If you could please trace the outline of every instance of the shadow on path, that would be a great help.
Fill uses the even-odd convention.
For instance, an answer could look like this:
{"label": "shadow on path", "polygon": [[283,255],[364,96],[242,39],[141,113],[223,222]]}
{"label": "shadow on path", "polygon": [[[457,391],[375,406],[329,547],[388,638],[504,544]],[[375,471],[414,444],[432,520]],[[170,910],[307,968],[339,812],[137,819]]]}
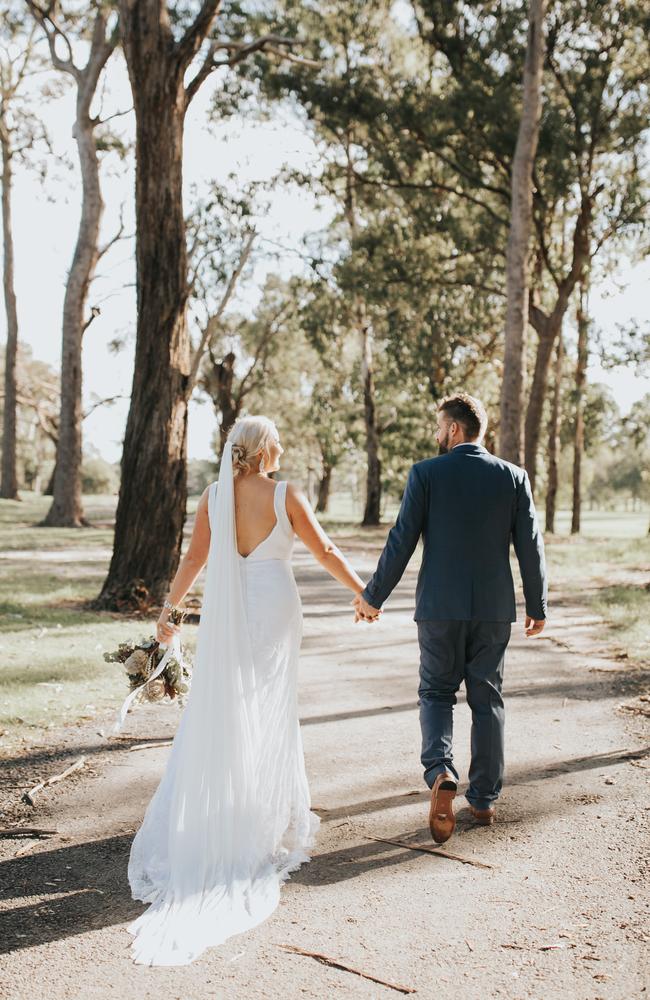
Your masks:
{"label": "shadow on path", "polygon": [[[7,901],[33,897],[40,892],[47,898],[42,901],[0,911],[0,953],[36,946],[104,927],[128,922],[142,912],[143,904],[132,900],[126,874],[132,834],[123,834],[100,840],[38,852],[26,857],[10,859],[0,864],[0,900]],[[292,876],[291,884],[318,885],[347,880],[360,875],[415,860],[418,854],[392,845],[370,842],[319,855]],[[554,778],[564,774],[612,766],[650,757],[649,746],[636,751],[621,750],[570,759],[546,766],[515,769],[508,781],[509,787]],[[425,789],[326,809],[318,809],[325,822],[429,800]],[[393,839],[427,841],[427,831],[416,830],[394,835]],[[461,819],[458,827],[473,828]]]}
{"label": "shadow on path", "polygon": [[[572,773],[578,773],[588,770],[614,766],[626,762],[640,760],[650,757],[650,746],[635,751],[619,750],[583,757],[573,758],[553,764],[526,768],[512,768],[507,771],[505,789],[545,780]],[[428,801],[430,792],[424,786],[421,791],[411,791],[330,808],[313,807],[324,822],[328,823],[333,821],[412,804],[419,801]]]}
{"label": "shadow on path", "polygon": [[74,936],[95,929],[130,921],[142,912],[143,904],[132,900],[126,874],[132,835],[128,834],[37,853],[3,862],[0,866],[0,900],[18,899],[41,894],[48,897],[41,902],[5,909],[0,914],[0,954]]}

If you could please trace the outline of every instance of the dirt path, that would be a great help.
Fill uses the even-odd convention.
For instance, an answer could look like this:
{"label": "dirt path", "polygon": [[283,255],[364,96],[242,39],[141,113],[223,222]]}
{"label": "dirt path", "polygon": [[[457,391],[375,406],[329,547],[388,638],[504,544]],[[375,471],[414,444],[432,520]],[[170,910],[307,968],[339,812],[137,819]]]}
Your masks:
{"label": "dirt path", "polygon": [[[524,641],[517,623],[506,664],[507,774],[496,827],[475,827],[459,795],[457,832],[444,848],[483,867],[380,842],[373,837],[431,846],[426,822],[428,797],[420,775],[417,709],[417,641],[412,616],[415,569],[408,573],[378,626],[352,625],[347,597],[299,552],[296,566],[306,617],[301,693],[303,733],[313,801],[323,820],[315,858],[285,886],[279,911],[259,929],[208,952],[191,967],[147,969],[130,963],[125,923],[143,910],[130,899],[126,875],[129,846],[170,751],[165,747],[129,753],[132,742],[170,738],[179,717],[173,707],[138,707],[123,731],[134,739],[108,743],[97,735],[97,721],[62,731],[56,750],[44,745],[3,764],[3,826],[17,822],[58,831],[43,841],[0,840],[0,995],[16,1000],[138,997],[159,1000],[364,997],[400,996],[394,990],[280,949],[283,943],[322,953],[375,976],[414,989],[421,998],[501,998],[547,1000],[632,1000],[648,992],[648,868],[641,859],[648,846],[650,750],[646,719],[617,711],[619,704],[633,701],[638,675],[628,676],[603,650],[596,621],[579,608],[556,601],[546,638]],[[43,791],[34,809],[15,805],[24,789],[73,762],[82,752],[88,755],[85,770]],[[456,756],[461,775],[466,775],[469,743],[469,713],[462,699],[456,710]],[[375,552],[359,543],[353,556],[360,569],[371,570]]]}

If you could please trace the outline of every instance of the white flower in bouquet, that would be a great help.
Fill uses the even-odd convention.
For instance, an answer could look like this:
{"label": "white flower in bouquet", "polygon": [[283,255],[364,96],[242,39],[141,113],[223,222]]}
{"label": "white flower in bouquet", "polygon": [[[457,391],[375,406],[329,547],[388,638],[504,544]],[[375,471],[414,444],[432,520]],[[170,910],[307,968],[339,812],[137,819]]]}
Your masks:
{"label": "white flower in bouquet", "polygon": [[136,648],[126,660],[124,663],[124,668],[127,673],[131,675],[140,675],[147,676],[150,672],[147,668],[148,665],[149,655],[145,650]]}
{"label": "white flower in bouquet", "polygon": [[142,691],[142,698],[147,701],[153,702],[161,700],[165,697],[166,691],[165,681],[160,677],[148,682]]}

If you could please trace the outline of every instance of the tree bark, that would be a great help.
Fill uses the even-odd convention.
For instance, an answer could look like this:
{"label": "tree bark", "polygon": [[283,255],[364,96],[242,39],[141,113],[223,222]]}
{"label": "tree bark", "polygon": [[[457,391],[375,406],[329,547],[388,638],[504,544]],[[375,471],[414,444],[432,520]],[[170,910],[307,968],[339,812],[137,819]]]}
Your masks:
{"label": "tree bark", "polygon": [[379,451],[379,433],[376,414],[374,382],[373,359],[371,332],[367,323],[361,315],[360,320],[360,330],[362,350],[362,374],[367,463],[366,490],[366,499],[362,526],[377,526],[380,522],[381,490],[381,463]]}
{"label": "tree bark", "polygon": [[546,313],[536,305],[529,303],[529,314],[530,320],[538,335],[537,351],[525,422],[525,465],[534,491],[536,482],[537,460],[544,404],[547,392],[548,376],[554,346],[560,333],[571,295],[579,282],[590,257],[589,234],[592,205],[591,199],[588,195],[583,201],[583,205],[575,227],[571,268],[559,284],[555,303],[551,313]]}
{"label": "tree bark", "polygon": [[323,459],[322,472],[318,485],[318,491],[316,509],[316,513],[325,513],[328,511],[333,470],[333,466]]}
{"label": "tree bark", "polygon": [[520,465],[522,460],[523,401],[526,360],[525,344],[528,319],[529,278],[528,273],[529,246],[532,222],[533,188],[532,176],[538,141],[541,112],[541,92],[545,43],[543,25],[546,0],[530,0],[528,39],[523,79],[523,101],[521,118],[512,169],[511,214],[506,259],[507,304],[506,313],[504,364],[501,394],[500,432],[500,453],[507,460]]}
{"label": "tree bark", "polygon": [[[372,338],[372,333],[362,298],[356,294],[354,304],[357,332],[360,341],[362,386],[364,407],[365,447],[367,457],[366,494],[362,526],[377,526],[380,522],[381,488],[380,434],[376,414]],[[352,246],[357,236],[356,198],[356,182],[351,150],[353,136],[350,129],[345,140],[346,172],[346,183],[344,203],[344,211],[350,234]]]}
{"label": "tree bark", "polygon": [[[179,561],[187,497],[186,477],[187,383],[190,367],[190,343],[186,320],[187,280],[184,216],[182,202],[182,159],[184,96],[177,68],[171,66],[160,37],[147,39],[141,33],[136,6],[130,16],[125,45],[136,109],[137,335],[131,400],[123,447],[113,555],[108,574],[97,602],[103,607],[124,609],[162,600]],[[159,52],[150,51],[158,43]]]}
{"label": "tree bark", "polygon": [[125,610],[161,603],[179,563],[187,499],[186,450],[189,375],[191,370],[190,341],[186,318],[188,291],[186,243],[182,193],[183,126],[188,97],[183,82],[185,70],[210,28],[219,4],[205,1],[191,27],[180,42],[174,42],[167,7],[158,0],[120,0],[120,19],[124,49],[134,101],[136,124],[136,233],[137,334],[131,401],[124,441],[113,553],[108,574],[94,606]]}
{"label": "tree bark", "polygon": [[[182,162],[184,118],[188,105],[216,66],[234,65],[254,52],[270,49],[275,36],[269,35],[247,44],[213,39],[203,61],[185,87],[184,76],[211,29],[221,5],[220,0],[202,0],[196,16],[179,41],[175,41],[171,26],[177,12],[163,0],[119,0],[122,41],[133,95],[136,123],[136,249],[137,323],[135,362],[131,402],[124,441],[113,553],[109,571],[94,606],[124,610],[160,603],[179,564],[187,498],[186,469],[187,408],[194,378],[186,313],[189,292],[185,225],[182,197]],[[227,58],[215,59],[216,53],[226,51]]]}
{"label": "tree bark", "polygon": [[555,522],[558,486],[559,482],[558,465],[560,448],[559,431],[559,424],[563,359],[563,340],[561,332],[557,342],[555,368],[555,376],[548,431],[548,478],[545,508],[545,532],[550,533],[555,533]]}
{"label": "tree bark", "polygon": [[82,344],[84,331],[88,324],[84,317],[89,290],[99,256],[99,233],[104,206],[101,193],[98,154],[94,131],[98,121],[90,117],[90,110],[102,71],[115,46],[115,39],[107,35],[107,16],[100,9],[95,17],[88,61],[82,70],[70,62],[61,62],[56,53],[55,42],[48,31],[54,66],[74,77],[77,86],[75,123],[73,129],[79,160],[82,184],[82,207],[76,245],[65,291],[62,327],[60,416],[53,490],[53,501],[41,526],[80,527],[89,525],[83,514],[81,490],[82,436]]}
{"label": "tree bark", "polygon": [[554,346],[561,327],[561,317],[547,317],[538,331],[539,336],[533,375],[526,414],[525,433],[525,466],[528,472],[532,490],[536,484],[537,458],[545,398],[547,392],[548,374]]}
{"label": "tree bark", "polygon": [[236,355],[232,351],[224,356],[222,361],[218,362],[210,350],[210,355],[215,379],[208,389],[207,381],[205,385],[206,391],[210,391],[213,403],[220,420],[219,428],[220,440],[219,454],[221,454],[230,432],[240,414],[243,401],[241,396],[237,396],[234,391],[234,386]]}
{"label": "tree bark", "polygon": [[17,362],[18,328],[17,308],[14,284],[14,257],[11,198],[12,194],[12,155],[10,143],[4,124],[0,121],[0,143],[2,150],[2,213],[4,258],[3,273],[3,282],[7,329],[7,336],[5,360],[2,453],[2,469],[0,487],[0,497],[7,499],[19,500],[16,462],[17,408]]}
{"label": "tree bark", "polygon": [[533,490],[536,482],[537,458],[542,423],[543,409],[547,391],[548,375],[553,349],[561,330],[564,317],[574,290],[580,281],[591,256],[590,235],[594,193],[588,192],[588,182],[585,182],[580,211],[576,220],[572,242],[571,266],[557,285],[557,293],[553,309],[548,314],[535,304],[529,301],[529,318],[539,337],[533,377],[526,414],[525,431],[525,464]]}
{"label": "tree bark", "polygon": [[584,400],[588,359],[588,345],[589,323],[587,311],[587,280],[583,278],[580,288],[579,302],[577,312],[578,342],[575,381],[575,416],[572,511],[571,534],[579,534],[581,529],[581,498],[582,476],[582,461],[584,450]]}

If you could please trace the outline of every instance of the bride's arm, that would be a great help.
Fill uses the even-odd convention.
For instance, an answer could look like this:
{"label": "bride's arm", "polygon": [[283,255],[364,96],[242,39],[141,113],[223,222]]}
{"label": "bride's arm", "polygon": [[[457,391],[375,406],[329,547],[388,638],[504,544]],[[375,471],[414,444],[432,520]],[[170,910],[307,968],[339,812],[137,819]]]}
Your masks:
{"label": "bride's arm", "polygon": [[[172,583],[167,599],[172,605],[177,606],[183,599],[195,581],[207,560],[211,536],[208,514],[208,486],[201,496],[197,507],[192,535],[188,549],[180,562]],[[170,612],[168,608],[163,607],[157,623],[157,637],[160,642],[168,643],[173,634],[179,631],[179,626],[168,623],[168,619]]]}
{"label": "bride's arm", "polygon": [[345,557],[329,538],[320,525],[309,502],[303,493],[292,484],[288,484],[286,505],[289,518],[295,532],[317,560],[334,578],[356,594],[361,593],[365,585]]}

